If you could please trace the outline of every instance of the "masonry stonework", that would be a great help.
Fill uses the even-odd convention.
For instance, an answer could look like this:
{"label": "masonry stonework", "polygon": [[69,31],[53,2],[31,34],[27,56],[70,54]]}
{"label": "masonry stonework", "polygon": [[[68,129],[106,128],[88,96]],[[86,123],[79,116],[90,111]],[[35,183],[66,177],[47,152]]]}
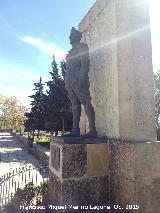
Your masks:
{"label": "masonry stonework", "polygon": [[130,140],[156,140],[154,114],[154,92],[151,49],[151,40],[149,22],[149,18],[148,5],[146,0],[124,0],[120,1],[116,0],[97,0],[91,9],[81,22],[79,28],[83,33],[83,41],[87,43],[90,49],[90,70],[89,74],[90,80],[90,90],[92,98],[92,102],[95,109],[96,119],[96,125],[99,136],[107,136],[124,138]]}

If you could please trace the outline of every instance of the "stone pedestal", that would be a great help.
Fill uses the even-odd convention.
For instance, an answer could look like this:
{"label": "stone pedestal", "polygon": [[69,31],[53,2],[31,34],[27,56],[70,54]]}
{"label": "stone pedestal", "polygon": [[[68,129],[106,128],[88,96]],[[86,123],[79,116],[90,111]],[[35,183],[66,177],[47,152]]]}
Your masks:
{"label": "stone pedestal", "polygon": [[[129,212],[148,213],[159,213],[160,211],[160,168],[159,164],[160,160],[160,143],[156,142],[112,142],[110,147],[111,155],[110,177],[111,195],[111,200],[112,204],[117,204],[126,211],[126,208],[131,210]],[[135,210],[137,204],[139,206],[138,210]]]}
{"label": "stone pedestal", "polygon": [[67,138],[53,137],[51,145],[50,160],[49,166],[50,170],[49,175],[49,194],[51,202],[55,205],[79,205],[77,206],[86,205],[107,205],[109,200],[109,182],[108,178],[109,172],[109,148],[107,143],[104,143],[105,141],[101,139],[91,139],[71,138]]}

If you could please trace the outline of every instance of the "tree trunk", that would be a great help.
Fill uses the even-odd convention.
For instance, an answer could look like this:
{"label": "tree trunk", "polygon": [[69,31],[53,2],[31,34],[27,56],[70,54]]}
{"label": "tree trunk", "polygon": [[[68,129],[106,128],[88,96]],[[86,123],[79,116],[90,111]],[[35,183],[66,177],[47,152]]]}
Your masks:
{"label": "tree trunk", "polygon": [[40,131],[39,129],[38,132],[37,137],[39,140]]}
{"label": "tree trunk", "polygon": [[33,130],[32,139],[33,143],[34,142],[35,130]]}

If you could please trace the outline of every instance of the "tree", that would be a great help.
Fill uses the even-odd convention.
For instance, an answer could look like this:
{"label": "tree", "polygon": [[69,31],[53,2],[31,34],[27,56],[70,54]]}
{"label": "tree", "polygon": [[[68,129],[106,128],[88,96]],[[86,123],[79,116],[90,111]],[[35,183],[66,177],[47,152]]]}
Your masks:
{"label": "tree", "polygon": [[[65,61],[62,61],[60,64],[61,72],[61,76],[59,73],[58,65],[55,59],[54,54],[53,56],[52,66],[52,70],[53,71],[49,72],[51,76],[51,80],[47,82],[47,86],[49,87],[49,90],[47,90],[48,99],[47,104],[48,102],[47,113],[47,122],[53,123],[53,129],[56,131],[64,129],[64,117],[62,117],[64,113],[64,111],[71,111],[71,105],[68,97],[67,92],[65,89],[64,76],[65,78],[65,70],[66,64],[65,66]],[[62,112],[63,110],[63,114]]]}
{"label": "tree", "polygon": [[56,117],[55,116],[59,111],[61,106],[60,105],[60,96],[59,92],[60,94],[59,86],[61,83],[61,78],[58,72],[58,66],[56,62],[55,58],[53,55],[53,60],[51,64],[52,66],[52,70],[53,71],[49,72],[51,76],[52,80],[51,80],[47,82],[46,81],[48,88],[49,86],[49,90],[47,90],[48,100],[48,116],[52,119],[54,118],[52,117]]}
{"label": "tree", "polygon": [[61,70],[61,74],[63,79],[63,84],[64,96],[63,94],[64,100],[64,105],[61,109],[61,115],[63,122],[63,130],[70,131],[71,131],[72,127],[72,122],[73,124],[72,119],[73,121],[72,114],[71,103],[69,98],[68,95],[67,90],[65,88],[65,81],[66,67],[66,63],[63,59],[60,63]]}
{"label": "tree", "polygon": [[155,116],[157,131],[157,139],[160,140],[160,70],[157,70],[159,71],[155,74],[154,75],[155,91]]}
{"label": "tree", "polygon": [[34,125],[33,127],[34,121],[33,113],[31,112],[27,112],[29,113],[25,113],[26,119],[24,122],[25,131],[29,132],[28,133],[28,139],[32,138],[31,137],[32,130],[34,130]]}
{"label": "tree", "polygon": [[39,136],[40,130],[43,130],[44,128],[44,124],[46,109],[45,110],[46,104],[46,95],[44,93],[44,84],[42,83],[42,79],[41,76],[39,82],[35,83],[34,84],[35,88],[33,90],[36,92],[33,95],[29,96],[29,97],[33,99],[31,103],[31,109],[30,113],[26,114],[27,118],[26,122],[25,123],[25,127],[29,130],[35,132],[33,131],[38,130],[38,138]]}
{"label": "tree", "polygon": [[156,124],[157,128],[160,128],[160,119],[159,121],[160,115],[160,70],[158,70],[157,74],[154,74],[155,91],[155,110]]}
{"label": "tree", "polygon": [[11,129],[12,131],[15,130],[20,130],[21,132],[21,128],[25,119],[25,113],[27,112],[27,108],[21,104],[14,98],[10,97],[0,96],[1,111],[0,120],[0,128],[3,129]]}
{"label": "tree", "polygon": [[62,73],[63,80],[65,80],[66,66],[66,63],[63,59],[60,63],[61,71],[61,75]]}

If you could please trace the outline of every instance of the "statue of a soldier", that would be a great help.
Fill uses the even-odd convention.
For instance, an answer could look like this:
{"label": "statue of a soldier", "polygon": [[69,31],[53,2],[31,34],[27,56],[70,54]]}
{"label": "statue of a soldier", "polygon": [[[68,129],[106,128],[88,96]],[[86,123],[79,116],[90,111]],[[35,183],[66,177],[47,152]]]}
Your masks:
{"label": "statue of a soldier", "polygon": [[65,86],[68,92],[68,95],[72,105],[73,119],[73,127],[70,135],[68,136],[75,137],[79,137],[80,135],[80,130],[79,125],[81,113],[81,103],[84,107],[85,113],[88,119],[89,123],[89,132],[84,136],[85,138],[96,137],[97,133],[95,125],[95,114],[94,109],[91,103],[91,98],[89,90],[89,85],[90,87],[88,74],[90,61],[89,60],[89,52],[88,45],[80,42],[82,36],[82,32],[79,31],[74,28],[71,29],[70,40],[70,44],[72,45],[72,49],[69,51],[67,56],[66,57],[66,67],[65,82]]}

